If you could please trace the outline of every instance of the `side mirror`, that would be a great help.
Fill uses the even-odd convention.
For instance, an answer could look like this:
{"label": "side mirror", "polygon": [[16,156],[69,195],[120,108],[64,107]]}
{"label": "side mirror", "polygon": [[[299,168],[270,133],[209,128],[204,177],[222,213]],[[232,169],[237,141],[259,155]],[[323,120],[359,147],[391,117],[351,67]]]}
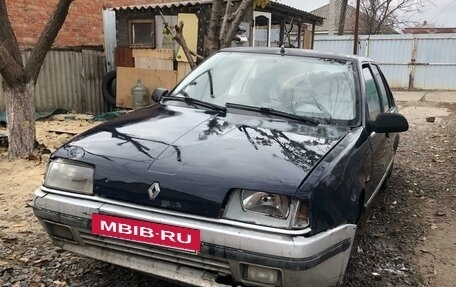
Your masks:
{"label": "side mirror", "polygon": [[160,102],[161,99],[168,94],[168,90],[164,88],[156,88],[152,93],[151,98],[153,101],[157,103]]}
{"label": "side mirror", "polygon": [[372,124],[373,131],[377,133],[391,133],[404,132],[408,130],[409,126],[407,119],[403,115],[396,113],[380,113]]}

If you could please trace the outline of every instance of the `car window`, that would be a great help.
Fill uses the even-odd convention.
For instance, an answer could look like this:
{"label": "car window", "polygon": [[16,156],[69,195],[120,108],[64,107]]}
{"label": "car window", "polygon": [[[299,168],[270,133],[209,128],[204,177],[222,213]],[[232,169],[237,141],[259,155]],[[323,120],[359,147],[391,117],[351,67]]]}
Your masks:
{"label": "car window", "polygon": [[267,54],[241,53],[230,52],[219,52],[200,65],[179,84],[171,94],[173,96],[186,96],[224,106],[227,103],[231,103],[259,107],[270,108],[295,115],[328,120],[323,122],[332,122],[343,125],[352,124],[357,118],[357,100],[356,96],[353,63],[349,61],[295,56],[282,56]]}
{"label": "car window", "polygon": [[390,105],[388,97],[388,93],[383,80],[380,73],[379,69],[377,65],[372,65],[372,70],[373,72],[379,88],[380,94],[381,103],[383,107],[383,111],[385,112],[389,110],[390,109]]}
{"label": "car window", "polygon": [[374,80],[373,76],[368,66],[367,65],[362,67],[365,87],[365,91],[367,102],[369,112],[369,116],[371,120],[375,120],[377,116],[381,111],[381,108],[379,95],[376,84]]}
{"label": "car window", "polygon": [[395,107],[396,106],[394,98],[390,88],[387,82],[385,77],[380,68],[376,64],[377,70],[378,68],[379,75],[384,86],[386,90],[389,104],[390,108],[390,109]]}

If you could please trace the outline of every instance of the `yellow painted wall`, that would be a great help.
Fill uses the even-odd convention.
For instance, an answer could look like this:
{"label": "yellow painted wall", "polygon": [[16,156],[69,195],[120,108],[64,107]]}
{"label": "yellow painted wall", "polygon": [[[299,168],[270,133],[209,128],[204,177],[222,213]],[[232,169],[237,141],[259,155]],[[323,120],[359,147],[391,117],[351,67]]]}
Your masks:
{"label": "yellow painted wall", "polygon": [[[178,26],[181,21],[184,21],[183,35],[190,50],[197,53],[198,28],[198,19],[195,14],[179,13],[178,16]],[[182,48],[180,46],[177,55],[176,60],[180,62],[188,62]],[[195,56],[194,58],[195,62],[196,60]]]}

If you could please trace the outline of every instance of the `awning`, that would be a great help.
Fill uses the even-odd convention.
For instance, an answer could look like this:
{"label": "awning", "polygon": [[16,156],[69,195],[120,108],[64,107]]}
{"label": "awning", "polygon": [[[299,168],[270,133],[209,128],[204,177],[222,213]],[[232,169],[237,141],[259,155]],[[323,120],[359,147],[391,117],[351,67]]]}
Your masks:
{"label": "awning", "polygon": [[[135,5],[123,6],[112,8],[113,11],[135,10],[139,11],[140,10],[168,9],[176,8],[191,7],[205,5],[210,5],[212,2],[212,0],[197,0],[195,1],[178,1],[165,3],[145,4]],[[298,18],[304,21],[315,23],[317,25],[321,25],[323,22],[323,18],[305,11],[283,4],[271,0],[271,5],[263,9],[258,8],[257,10],[260,10],[270,12],[274,14],[274,12],[279,12],[284,14],[290,17]],[[233,0],[237,2],[241,0]]]}

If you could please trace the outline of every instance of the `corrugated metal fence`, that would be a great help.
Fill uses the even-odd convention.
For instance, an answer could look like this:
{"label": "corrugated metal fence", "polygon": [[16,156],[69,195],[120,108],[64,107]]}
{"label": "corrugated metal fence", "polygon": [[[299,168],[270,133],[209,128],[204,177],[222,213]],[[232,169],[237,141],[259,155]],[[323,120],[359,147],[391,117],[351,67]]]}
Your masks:
{"label": "corrugated metal fence", "polygon": [[[373,59],[381,65],[382,69],[390,84],[393,88],[412,89],[429,89],[456,90],[456,34],[422,34],[418,35],[408,34],[403,34],[399,35],[380,35],[360,36],[359,46],[358,47],[359,55]],[[315,36],[314,48],[318,50],[347,54],[351,54],[353,49],[353,35],[346,35],[344,36]]]}
{"label": "corrugated metal fence", "polygon": [[[102,79],[105,73],[105,61],[104,54],[98,51],[88,50],[81,51],[50,51],[47,56],[42,66],[36,87],[35,104],[37,111],[48,111],[59,108],[65,109],[71,111],[97,114],[105,112],[110,109],[104,100],[102,94]],[[0,84],[0,111],[5,111],[5,106],[4,93]],[[30,52],[24,52],[23,57],[24,61],[30,56]]]}

